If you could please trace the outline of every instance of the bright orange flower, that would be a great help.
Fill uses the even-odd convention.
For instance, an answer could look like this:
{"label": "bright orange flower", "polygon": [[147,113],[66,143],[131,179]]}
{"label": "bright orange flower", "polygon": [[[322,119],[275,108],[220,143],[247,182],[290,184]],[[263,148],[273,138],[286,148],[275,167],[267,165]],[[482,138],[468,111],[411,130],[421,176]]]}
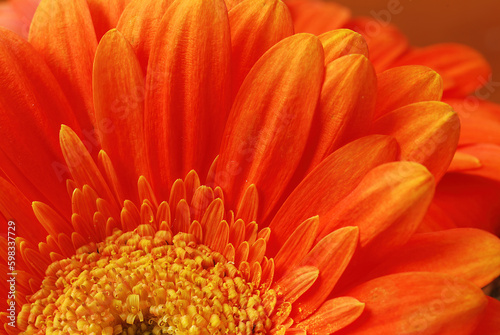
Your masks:
{"label": "bright orange flower", "polygon": [[310,32],[318,35],[334,29],[349,28],[362,34],[366,40],[370,51],[370,59],[378,73],[379,89],[388,89],[387,93],[392,94],[391,88],[405,86],[409,74],[399,67],[405,65],[422,65],[432,68],[442,76],[444,87],[443,101],[451,105],[460,117],[462,126],[458,150],[448,173],[437,186],[435,198],[421,228],[422,231],[446,229],[461,227],[477,227],[500,235],[500,174],[496,172],[499,166],[500,141],[498,139],[500,124],[499,116],[500,106],[480,100],[487,98],[495,87],[488,84],[491,74],[491,69],[488,63],[478,52],[464,45],[448,43],[432,45],[424,48],[411,47],[407,39],[394,25],[363,17],[351,17],[350,11],[344,7],[333,3],[316,0],[287,0],[287,4],[291,10],[296,32]]}
{"label": "bright orange flower", "polygon": [[[279,0],[246,0],[232,7],[221,0],[133,0],[125,7],[125,1],[43,0],[34,16],[28,42],[3,28],[0,35],[0,125],[8,125],[0,138],[0,208],[3,232],[16,226],[16,328],[9,326],[14,314],[0,314],[6,334],[155,334],[166,333],[189,334],[496,334],[498,303],[485,297],[481,289],[500,274],[500,239],[482,230],[464,228],[415,235],[434,195],[435,182],[445,174],[457,148],[460,121],[449,105],[438,101],[442,94],[442,80],[436,72],[418,65],[401,68],[412,79],[377,88],[376,73],[367,55],[368,48],[360,34],[340,29],[320,35],[295,34],[289,9]],[[1,272],[9,273],[7,253],[2,252]],[[2,295],[12,289],[7,281],[2,281]],[[8,235],[0,239],[3,249],[9,247]]]}

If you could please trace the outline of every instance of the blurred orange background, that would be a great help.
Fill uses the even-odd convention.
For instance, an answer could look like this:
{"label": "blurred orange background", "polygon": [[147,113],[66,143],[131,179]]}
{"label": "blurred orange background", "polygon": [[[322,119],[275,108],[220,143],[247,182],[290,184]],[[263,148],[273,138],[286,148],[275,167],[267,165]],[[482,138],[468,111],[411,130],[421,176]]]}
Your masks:
{"label": "blurred orange background", "polygon": [[[351,8],[353,15],[357,16],[361,15],[375,17],[388,8],[389,4],[399,3],[400,13],[390,17],[390,22],[398,26],[408,37],[412,45],[423,46],[435,43],[448,42],[462,43],[470,46],[482,53],[492,66],[493,70],[492,80],[497,83],[496,88],[489,100],[500,102],[500,0],[494,0],[374,0],[334,0],[337,2]],[[385,16],[381,19],[387,20]]]}

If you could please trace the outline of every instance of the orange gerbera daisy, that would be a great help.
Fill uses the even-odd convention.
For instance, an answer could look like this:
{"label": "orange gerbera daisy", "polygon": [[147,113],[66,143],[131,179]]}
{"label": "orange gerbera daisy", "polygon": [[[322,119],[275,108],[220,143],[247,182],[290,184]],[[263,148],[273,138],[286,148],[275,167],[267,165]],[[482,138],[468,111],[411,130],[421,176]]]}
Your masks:
{"label": "orange gerbera daisy", "polygon": [[[320,36],[293,33],[293,21],[282,1],[244,0],[229,11],[222,0],[131,0],[122,13],[114,1],[94,7],[84,1],[43,0],[35,13],[28,42],[4,29],[0,35],[1,125],[8,125],[1,138],[0,217],[4,231],[16,231],[16,255],[4,253],[0,270],[16,280],[1,282],[3,294],[15,292],[1,316],[6,334],[253,334],[496,334],[498,303],[485,297],[480,289],[500,274],[500,242],[497,237],[477,229],[459,229],[415,235],[433,197],[435,182],[446,172],[458,143],[459,121],[450,106],[438,101],[442,94],[442,79],[429,68],[411,66],[403,68],[413,77],[413,91],[408,83],[382,103],[375,97],[388,93],[377,88],[376,77],[363,37],[349,30],[336,30]],[[0,239],[3,248],[12,247],[11,233]]]}

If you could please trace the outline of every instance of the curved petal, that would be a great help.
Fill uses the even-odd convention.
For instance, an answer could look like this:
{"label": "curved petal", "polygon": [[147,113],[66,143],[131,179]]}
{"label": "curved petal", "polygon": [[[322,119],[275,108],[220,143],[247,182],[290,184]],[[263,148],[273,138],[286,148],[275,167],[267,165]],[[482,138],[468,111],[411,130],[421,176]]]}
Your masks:
{"label": "curved petal", "polygon": [[332,334],[347,326],[356,320],[361,314],[365,308],[365,304],[351,297],[339,297],[325,302],[319,307],[317,311],[308,318],[297,325],[297,328],[303,329],[308,332],[306,333],[311,335]]}
{"label": "curved petal", "polygon": [[319,35],[326,32],[343,27],[350,17],[351,13],[349,9],[336,3],[317,0],[287,0],[286,3],[290,10],[294,22],[295,30],[298,33],[304,32]]}
{"label": "curved petal", "polygon": [[441,78],[438,73],[427,67],[414,65],[416,66],[405,66],[393,68],[380,73],[377,77],[378,88],[377,95],[377,102],[375,114],[375,118],[380,117],[396,109],[413,103],[425,101],[441,101],[443,90],[443,83]]}
{"label": "curved petal", "polygon": [[491,74],[491,67],[481,54],[467,46],[459,44],[447,43],[449,44],[437,44],[422,48],[414,49],[399,59],[393,66],[412,65],[423,65],[431,68],[437,72],[442,76],[444,84],[444,96],[452,98],[455,97],[464,97],[470,93],[483,86],[487,81]]}
{"label": "curved petal", "polygon": [[307,34],[298,34],[281,41],[268,51],[255,65],[245,80],[236,98],[225,130],[216,172],[215,181],[228,195],[226,200],[230,205],[238,203],[243,195],[243,191],[251,184],[255,184],[259,192],[259,205],[260,217],[265,217],[276,204],[296,169],[304,151],[305,146],[324,75],[324,62],[322,46],[317,37]]}
{"label": "curved petal", "polygon": [[115,203],[115,198],[112,194],[104,178],[84,145],[72,129],[64,125],[60,129],[60,144],[65,160],[73,179],[77,184],[80,189],[82,189],[84,185],[88,185],[96,192],[99,197],[111,202]]}
{"label": "curved petal", "polygon": [[364,55],[354,54],[339,58],[329,63],[326,69],[325,81],[323,85],[317,111],[317,116],[313,126],[311,143],[309,143],[306,152],[313,155],[310,169],[314,168],[325,158],[341,146],[346,143],[367,134],[371,125],[372,114],[375,105],[376,91],[376,78],[374,70],[369,60]]}
{"label": "curved petal", "polygon": [[487,300],[482,291],[474,285],[468,282],[441,274],[412,272],[397,274],[374,279],[360,285],[345,293],[345,295],[353,297],[366,304],[365,311],[357,321],[335,335],[376,335],[399,334],[439,335],[469,335],[477,325],[487,304]]}
{"label": "curved petal", "polygon": [[436,178],[437,182],[442,177],[448,168],[457,147],[460,128],[460,123],[458,117],[449,105],[439,102],[432,101],[416,103],[402,107],[378,119],[374,124],[372,130],[373,133],[384,134],[390,135],[395,137],[401,146],[401,158],[404,160],[414,161],[422,164],[427,167]]}
{"label": "curved petal", "polygon": [[[230,90],[230,32],[226,9],[223,0],[189,0],[175,2],[170,6],[162,20],[154,43],[147,74],[145,120],[146,142],[152,170],[153,184],[162,186],[157,192],[168,189],[175,179],[183,177],[194,168],[201,176],[206,174],[217,153],[229,108]],[[162,194],[165,198],[169,194]]]}
{"label": "curved petal", "polygon": [[370,60],[378,73],[383,71],[393,66],[394,61],[407,51],[409,47],[409,43],[405,35],[400,32],[398,28],[393,25],[370,18],[362,17],[358,17],[348,22],[346,28],[351,29],[363,35],[368,45],[370,54]]}
{"label": "curved petal", "polygon": [[322,42],[325,53],[325,64],[327,65],[331,62],[343,56],[354,54],[359,54],[368,57],[368,47],[364,39],[360,34],[348,29],[339,29],[327,32],[319,36],[320,41]]}
{"label": "curved petal", "polygon": [[[458,173],[448,173],[439,184],[435,195],[434,204],[451,219],[456,227],[472,227],[484,229],[495,234],[500,234],[500,222],[498,219],[500,216],[500,146],[492,144],[480,144],[467,146],[459,149],[461,153],[474,156],[480,161],[481,167],[474,169],[465,170]],[[425,224],[428,226],[432,221],[426,220]]]}
{"label": "curved petal", "polygon": [[480,160],[476,157],[472,155],[461,152],[459,148],[454,156],[452,161],[449,167],[447,172],[452,172],[472,170],[481,168],[482,165]]}
{"label": "curved petal", "polygon": [[447,274],[451,276],[458,277],[471,281],[479,287],[484,287],[500,274],[500,241],[498,237],[479,229],[463,228],[414,235],[406,244],[393,251],[382,264],[378,265],[370,276],[372,278],[390,274],[405,272],[426,271]]}
{"label": "curved petal", "polygon": [[316,267],[319,271],[319,276],[310,289],[301,296],[294,305],[296,306],[292,316],[295,322],[300,322],[313,313],[316,309],[322,305],[332,290],[349,263],[357,247],[359,238],[359,231],[357,227],[344,227],[333,232],[319,241],[300,263],[298,267],[309,266]]}
{"label": "curved petal", "polygon": [[64,1],[60,0],[43,0],[38,7],[32,22],[29,35],[29,41],[42,56],[60,84],[79,122],[81,129],[89,132],[93,131],[95,121],[92,98],[92,68],[97,42],[87,2],[83,0]]}
{"label": "curved petal", "polygon": [[363,254],[360,261],[364,263],[382,258],[389,252],[390,248],[402,245],[408,241],[418,227],[433,197],[435,185],[433,177],[426,168],[419,164],[411,162],[394,162],[381,165],[370,171],[353,191],[321,218],[318,239],[336,229],[345,226],[358,226],[360,230],[360,243]]}
{"label": "curved petal", "polygon": [[232,72],[232,85],[233,97],[235,96],[248,73],[260,57],[270,48],[283,39],[290,36],[294,33],[292,20],[289,12],[285,4],[279,0],[246,0],[237,5],[229,11],[229,20],[231,31],[231,42],[232,52],[231,56]]}
{"label": "curved petal", "polygon": [[143,124],[144,100],[144,77],[139,63],[130,45],[125,39],[121,33],[114,29],[105,34],[101,40],[95,56],[93,83],[97,126],[103,149],[110,157],[114,165],[120,167],[117,172],[127,199],[135,199],[137,195],[137,180],[142,175],[149,179],[149,169],[146,152]]}
{"label": "curved petal", "polygon": [[350,143],[334,152],[310,173],[303,180],[290,195],[279,210],[270,224],[271,232],[271,239],[275,242],[277,250],[303,221],[316,215],[320,217],[328,212],[345,197],[354,190],[368,172],[377,166],[398,159],[399,149],[395,140],[391,137],[375,135],[365,137]]}
{"label": "curved petal", "polygon": [[158,30],[160,22],[163,16],[173,0],[132,0],[125,8],[117,24],[117,29],[123,34],[134,50],[141,65],[143,71],[146,72],[152,46]]}

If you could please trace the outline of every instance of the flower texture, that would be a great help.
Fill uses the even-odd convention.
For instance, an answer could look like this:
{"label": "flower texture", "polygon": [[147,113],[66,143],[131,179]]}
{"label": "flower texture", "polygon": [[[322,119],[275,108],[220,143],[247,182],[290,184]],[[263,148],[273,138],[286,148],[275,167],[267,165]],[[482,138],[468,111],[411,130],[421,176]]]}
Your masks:
{"label": "flower texture", "polygon": [[[485,296],[481,289],[500,274],[500,240],[495,236],[480,229],[460,228],[416,234],[433,198],[436,182],[446,173],[459,141],[459,118],[449,105],[439,101],[443,93],[442,78],[427,67],[409,66],[401,68],[409,77],[399,91],[379,84],[362,35],[349,30],[333,30],[318,36],[295,32],[288,7],[278,0],[247,0],[235,5],[217,0],[138,0],[126,1],[42,0],[35,14],[27,41],[4,28],[0,35],[1,127],[0,207],[2,227],[16,227],[15,299],[8,302],[18,313],[1,312],[4,334],[476,334],[498,334],[498,302]],[[2,252],[1,272],[9,273],[7,253]],[[3,250],[10,246],[8,235],[0,238]],[[11,285],[2,281],[2,295],[11,290]]]}
{"label": "flower texture", "polygon": [[[489,65],[480,54],[466,46],[449,43],[420,48],[411,47],[405,36],[393,24],[364,17],[352,17],[349,9],[335,3],[316,0],[287,0],[285,2],[291,11],[295,32],[306,32],[320,35],[335,29],[345,28],[355,30],[364,36],[370,51],[369,58],[376,70],[381,92],[380,101],[388,99],[385,107],[390,108],[403,105],[408,101],[392,101],[393,88],[406,89],[411,96],[416,92],[413,88],[416,80],[423,86],[437,84],[436,73],[423,68],[418,72],[413,74],[413,80],[407,81],[409,73],[401,65],[421,65],[431,68],[441,75],[444,80],[444,90],[443,101],[451,105],[458,114],[462,124],[458,149],[445,177],[437,185],[435,197],[418,231],[422,232],[463,227],[476,227],[500,235],[500,183],[498,170],[500,149],[500,141],[498,137],[500,126],[499,112],[500,106],[485,101],[496,87],[487,83],[492,73]],[[5,26],[27,37],[30,22],[39,0],[10,0],[0,10],[0,26]],[[93,15],[98,36],[118,24],[120,15],[128,1],[112,1],[108,4],[102,1],[88,0],[89,7]],[[241,1],[226,1],[227,8],[231,9]],[[418,100],[427,98],[412,96]]]}
{"label": "flower texture", "polygon": [[[378,74],[379,90],[384,89],[383,100],[388,99],[387,105],[396,102],[391,99],[393,90],[405,87],[408,94],[412,94],[413,81],[408,81],[409,74],[400,66],[409,65],[422,65],[433,69],[443,77],[443,101],[452,106],[461,120],[461,131],[458,149],[445,177],[438,183],[434,199],[419,231],[431,231],[461,227],[477,227],[500,235],[500,174],[498,170],[500,163],[500,142],[498,136],[500,132],[500,106],[486,101],[499,84],[488,82],[491,78],[491,68],[484,58],[474,50],[466,46],[452,43],[437,44],[422,48],[411,47],[405,36],[393,24],[365,17],[351,17],[349,9],[334,3],[314,0],[287,0],[287,4],[291,10],[296,32],[306,32],[321,34],[334,29],[347,28],[361,33],[367,42],[370,52],[369,57]],[[419,75],[416,79],[427,85],[435,79],[430,71]]]}

